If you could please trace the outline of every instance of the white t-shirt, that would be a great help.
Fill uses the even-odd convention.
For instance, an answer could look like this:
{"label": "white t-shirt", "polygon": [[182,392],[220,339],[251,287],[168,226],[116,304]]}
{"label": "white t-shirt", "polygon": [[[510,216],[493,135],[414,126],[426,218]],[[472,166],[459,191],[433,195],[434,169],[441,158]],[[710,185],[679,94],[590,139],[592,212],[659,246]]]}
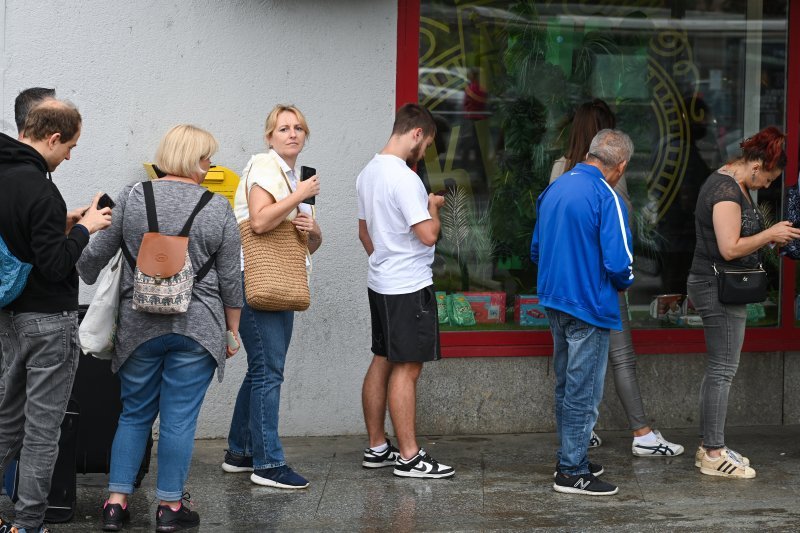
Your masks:
{"label": "white t-shirt", "polygon": [[376,154],[359,175],[356,184],[358,195],[358,219],[365,220],[374,249],[369,258],[368,287],[379,294],[405,294],[414,292],[432,284],[432,265],[435,247],[424,245],[416,236],[411,226],[431,218],[428,209],[428,195],[420,179],[406,164],[403,160],[393,155]]}

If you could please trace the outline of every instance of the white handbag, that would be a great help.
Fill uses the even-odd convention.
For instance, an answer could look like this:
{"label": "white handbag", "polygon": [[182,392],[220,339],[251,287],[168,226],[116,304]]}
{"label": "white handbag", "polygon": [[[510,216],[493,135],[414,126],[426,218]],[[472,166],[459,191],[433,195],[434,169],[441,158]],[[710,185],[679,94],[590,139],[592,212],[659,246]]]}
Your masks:
{"label": "white handbag", "polygon": [[78,335],[82,351],[99,359],[107,360],[112,358],[115,350],[115,342],[119,310],[119,295],[122,272],[122,252],[120,248],[109,262],[98,283],[97,290],[84,318],[80,324]]}

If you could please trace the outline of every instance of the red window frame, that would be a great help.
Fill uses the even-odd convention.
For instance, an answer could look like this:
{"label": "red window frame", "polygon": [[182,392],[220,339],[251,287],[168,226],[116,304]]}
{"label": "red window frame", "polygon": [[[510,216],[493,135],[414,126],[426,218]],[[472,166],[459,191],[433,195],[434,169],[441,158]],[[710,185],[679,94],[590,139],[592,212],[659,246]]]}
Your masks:
{"label": "red window frame", "polygon": [[[477,332],[441,332],[441,341],[443,357],[528,356],[552,356],[552,339],[548,331],[481,331]],[[786,150],[788,158],[784,184],[788,186],[797,183],[800,142],[800,2],[789,2],[787,55],[786,134]],[[398,0],[396,96],[396,106],[418,101],[418,69],[420,18],[420,0]],[[747,331],[742,351],[753,352],[800,350],[800,332],[794,325],[795,263],[784,258],[781,282],[781,321],[779,326],[768,328],[752,328]],[[633,329],[632,335],[636,352],[642,354],[677,353],[702,353],[706,350],[703,332],[698,329]]]}

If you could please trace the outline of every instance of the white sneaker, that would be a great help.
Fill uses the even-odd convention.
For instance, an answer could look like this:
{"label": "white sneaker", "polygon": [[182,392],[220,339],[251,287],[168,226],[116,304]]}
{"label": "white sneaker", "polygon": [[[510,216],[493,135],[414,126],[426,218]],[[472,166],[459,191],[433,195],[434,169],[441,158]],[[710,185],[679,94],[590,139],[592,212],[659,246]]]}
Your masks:
{"label": "white sneaker", "polygon": [[650,445],[638,444],[634,441],[632,444],[632,455],[639,457],[655,457],[676,456],[681,455],[684,451],[684,446],[670,442],[663,438],[660,432],[654,429],[652,431],[656,438],[656,442]]}
{"label": "white sneaker", "polygon": [[593,448],[598,447],[602,445],[602,439],[593,431],[592,431],[588,447]]}
{"label": "white sneaker", "polygon": [[[727,447],[726,449],[729,455],[734,459],[742,463],[746,466],[749,466],[750,464],[749,458],[745,457],[739,453]],[[705,450],[702,446],[698,446],[695,456],[695,467],[700,468],[703,455],[705,454]]]}
{"label": "white sneaker", "polygon": [[703,474],[722,477],[732,478],[751,479],[756,477],[756,471],[751,467],[738,460],[740,456],[735,457],[731,451],[727,449],[722,449],[720,457],[713,459],[704,452],[701,462],[700,472]]}

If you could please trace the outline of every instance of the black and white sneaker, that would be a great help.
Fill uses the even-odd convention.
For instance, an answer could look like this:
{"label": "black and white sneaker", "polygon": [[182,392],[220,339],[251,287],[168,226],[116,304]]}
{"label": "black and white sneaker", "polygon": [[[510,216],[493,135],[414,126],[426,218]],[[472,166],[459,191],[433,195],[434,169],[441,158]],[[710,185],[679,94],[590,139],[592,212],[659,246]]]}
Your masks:
{"label": "black and white sneaker", "polygon": [[421,447],[417,454],[412,458],[407,461],[398,456],[393,473],[396,476],[418,478],[430,478],[434,479],[451,477],[455,473],[454,468],[441,464],[430,456]]}
{"label": "black and white sneaker", "polygon": [[382,453],[378,453],[369,448],[365,449],[362,464],[363,468],[381,468],[395,465],[400,456],[399,450],[391,444],[390,440],[388,438],[386,442],[388,446]]}
{"label": "black and white sneaker", "polygon": [[618,493],[618,487],[610,483],[601,480],[591,474],[573,475],[558,473],[556,477],[553,487],[556,492],[597,496],[609,496]]}
{"label": "black and white sneaker", "polygon": [[[602,465],[596,464],[589,462],[588,465],[589,473],[595,476],[599,476],[604,473],[604,469]],[[559,472],[559,468],[557,463],[553,477],[555,478]]]}
{"label": "black and white sneaker", "polygon": [[593,431],[592,431],[588,446],[589,448],[593,448],[598,447],[602,445],[602,440],[599,435],[598,435]]}
{"label": "black and white sneaker", "polygon": [[634,440],[632,444],[632,455],[639,457],[668,457],[681,455],[684,451],[684,447],[682,445],[670,442],[665,439],[658,430],[651,430],[655,438],[653,442],[649,444],[639,444]]}
{"label": "black and white sneaker", "polygon": [[227,450],[226,451],[224,461],[222,464],[222,469],[226,472],[230,473],[253,472],[253,460],[252,456],[242,456],[234,454]]}

